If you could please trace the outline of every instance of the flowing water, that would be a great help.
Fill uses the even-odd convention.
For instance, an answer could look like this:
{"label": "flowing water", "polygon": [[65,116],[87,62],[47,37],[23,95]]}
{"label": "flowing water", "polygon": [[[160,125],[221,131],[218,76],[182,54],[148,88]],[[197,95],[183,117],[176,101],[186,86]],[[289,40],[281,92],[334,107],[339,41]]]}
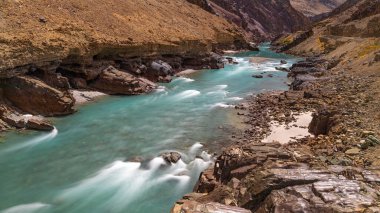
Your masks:
{"label": "flowing water", "polygon": [[[268,90],[286,90],[286,73],[275,71],[274,66],[280,66],[280,59],[286,59],[289,63],[281,66],[288,67],[297,60],[289,56],[270,52],[267,46],[263,46],[260,53],[254,52],[239,54],[234,56],[240,64],[227,66],[220,70],[206,70],[193,74],[189,77],[180,77],[167,84],[163,84],[155,93],[131,97],[107,97],[97,102],[83,106],[75,115],[54,119],[56,129],[49,133],[31,132],[11,132],[5,136],[5,143],[0,144],[0,212],[12,213],[17,212],[25,213],[32,212],[98,212],[159,213],[168,212],[176,200],[191,191],[201,171],[208,167],[213,161],[207,151],[217,151],[228,138],[228,133],[219,127],[231,124],[230,118],[231,105],[238,103],[243,97]],[[167,165],[159,154],[172,149],[181,153],[182,159],[177,164]],[[273,59],[254,64],[249,62],[249,56],[261,56]],[[254,79],[250,76],[264,72],[274,74],[273,78]]]}

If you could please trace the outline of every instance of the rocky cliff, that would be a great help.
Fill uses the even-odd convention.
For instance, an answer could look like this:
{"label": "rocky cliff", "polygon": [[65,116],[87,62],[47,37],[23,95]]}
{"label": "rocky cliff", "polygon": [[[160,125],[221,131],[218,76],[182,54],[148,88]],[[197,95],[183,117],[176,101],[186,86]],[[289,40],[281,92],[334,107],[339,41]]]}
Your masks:
{"label": "rocky cliff", "polygon": [[190,0],[190,1],[220,16],[241,27],[244,31],[250,40],[257,41],[269,40],[282,33],[291,32],[301,29],[306,29],[309,24],[309,20],[303,15],[292,7],[289,0],[275,0],[271,1],[263,0],[253,0],[249,1],[239,0],[197,0],[199,1]]}
{"label": "rocky cliff", "polygon": [[185,0],[172,1],[160,0],[133,1],[115,0],[60,0],[56,1],[40,0],[36,1],[28,0],[18,1],[6,0],[0,2],[0,56],[1,104],[5,106],[3,114],[39,114],[49,116],[62,115],[74,112],[72,108],[75,101],[68,91],[74,89],[98,90],[111,94],[135,95],[150,91],[156,86],[150,81],[170,81],[170,75],[188,66],[195,68],[217,68],[221,66],[217,55],[211,55],[212,50],[246,48],[247,43],[237,27]]}
{"label": "rocky cliff", "polygon": [[308,17],[314,17],[323,14],[329,13],[333,10],[338,7],[346,1],[347,0],[291,0],[291,5],[297,10],[301,12]]}

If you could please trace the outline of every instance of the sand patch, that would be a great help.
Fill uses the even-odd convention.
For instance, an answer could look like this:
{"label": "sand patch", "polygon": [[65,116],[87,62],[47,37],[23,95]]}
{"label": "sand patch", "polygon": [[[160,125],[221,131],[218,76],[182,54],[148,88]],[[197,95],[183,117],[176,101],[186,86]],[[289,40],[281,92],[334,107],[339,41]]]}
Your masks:
{"label": "sand patch", "polygon": [[308,127],[312,119],[312,112],[308,112],[295,116],[296,120],[295,122],[291,122],[291,123],[287,125],[283,124],[279,124],[278,122],[271,122],[271,133],[265,138],[261,141],[264,143],[278,142],[282,144],[286,144],[305,137],[307,136],[311,136],[313,135],[308,132]]}

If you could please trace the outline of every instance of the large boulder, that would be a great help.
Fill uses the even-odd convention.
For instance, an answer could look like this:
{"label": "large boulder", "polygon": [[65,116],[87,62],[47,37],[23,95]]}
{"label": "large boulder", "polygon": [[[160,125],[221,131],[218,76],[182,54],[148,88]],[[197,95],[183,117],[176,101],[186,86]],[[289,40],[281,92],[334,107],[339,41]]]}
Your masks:
{"label": "large boulder", "polygon": [[106,69],[102,71],[96,80],[89,85],[96,89],[109,94],[122,95],[136,95],[146,93],[151,91],[155,88],[155,84],[145,79],[135,77],[134,75],[124,72],[118,70],[111,66]]}
{"label": "large boulder", "polygon": [[70,114],[74,112],[73,107],[75,102],[72,96],[67,92],[63,92],[56,89],[50,86],[38,79],[32,77],[26,76],[17,76],[12,78],[2,80],[1,85],[3,92],[4,97],[10,101],[13,105],[23,111],[31,114],[47,116],[54,116]]}

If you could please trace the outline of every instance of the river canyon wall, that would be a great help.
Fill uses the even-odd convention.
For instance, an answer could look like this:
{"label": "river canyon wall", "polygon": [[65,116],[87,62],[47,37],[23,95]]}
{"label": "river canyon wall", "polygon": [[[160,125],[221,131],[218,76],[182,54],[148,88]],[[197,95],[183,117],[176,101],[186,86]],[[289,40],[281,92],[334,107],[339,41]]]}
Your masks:
{"label": "river canyon wall", "polygon": [[33,1],[7,1],[1,1],[0,24],[0,45],[1,129],[5,130],[11,127],[23,128],[28,127],[50,130],[47,123],[36,118],[29,121],[23,115],[27,114],[49,116],[58,116],[73,113],[75,101],[70,91],[72,89],[95,90],[111,94],[134,95],[154,90],[156,81],[165,82],[170,81],[170,75],[185,68],[218,68],[223,65],[218,55],[211,53],[223,49],[240,49],[249,47],[239,28],[185,0],[175,1],[152,0],[142,1],[103,0],[89,1],[49,1],[45,0]]}

